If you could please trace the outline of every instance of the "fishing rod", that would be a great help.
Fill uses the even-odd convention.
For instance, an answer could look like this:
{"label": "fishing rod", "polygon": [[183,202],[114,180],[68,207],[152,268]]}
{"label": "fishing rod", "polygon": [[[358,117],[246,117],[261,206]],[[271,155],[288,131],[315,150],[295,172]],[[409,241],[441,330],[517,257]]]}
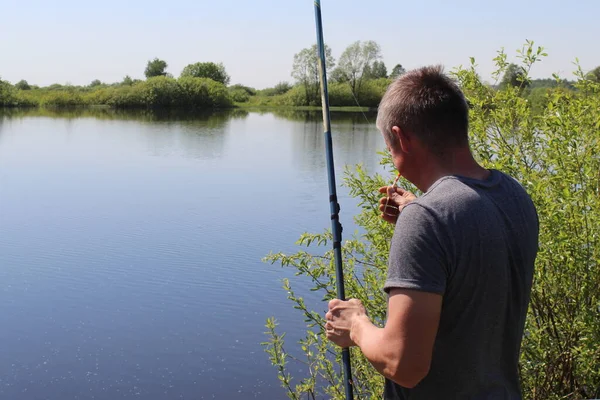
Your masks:
{"label": "fishing rod", "polygon": [[[333,246],[335,263],[337,290],[337,297],[341,300],[345,300],[345,295],[342,262],[341,245],[342,227],[339,221],[339,215],[340,207],[337,199],[332,144],[329,107],[325,57],[325,49],[323,35],[320,0],[314,0],[317,37],[317,41],[319,56],[319,64],[318,64],[322,102],[323,120],[327,162],[330,207],[333,238]],[[352,375],[351,369],[349,348],[342,348],[342,357],[346,400],[353,400],[353,390],[351,382]]]}

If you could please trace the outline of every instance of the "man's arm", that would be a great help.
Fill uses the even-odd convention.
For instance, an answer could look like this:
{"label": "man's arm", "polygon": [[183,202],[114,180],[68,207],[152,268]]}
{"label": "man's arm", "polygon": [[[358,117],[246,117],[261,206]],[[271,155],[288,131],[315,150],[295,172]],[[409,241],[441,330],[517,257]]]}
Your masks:
{"label": "man's arm", "polygon": [[431,362],[434,343],[438,327],[442,303],[442,295],[407,289],[391,289],[389,294],[388,317],[385,327],[380,328],[372,324],[366,314],[353,319],[351,328],[350,337],[376,369],[384,376],[402,386],[408,388],[414,387],[428,374]]}

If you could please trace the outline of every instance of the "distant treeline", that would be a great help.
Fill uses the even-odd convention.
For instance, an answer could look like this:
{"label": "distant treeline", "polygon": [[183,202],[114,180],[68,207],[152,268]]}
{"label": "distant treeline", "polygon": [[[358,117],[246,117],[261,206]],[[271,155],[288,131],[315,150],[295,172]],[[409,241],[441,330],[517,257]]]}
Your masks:
{"label": "distant treeline", "polygon": [[91,87],[66,86],[54,85],[44,88],[26,90],[8,87],[5,83],[0,83],[0,104],[5,106],[24,107],[32,106],[53,107],[65,107],[102,105],[117,108],[220,108],[233,106],[227,87],[223,84],[207,78],[182,77],[178,79],[164,76],[158,76],[129,84],[107,85],[98,85]]}
{"label": "distant treeline", "polygon": [[[281,82],[273,87],[260,90],[240,84],[229,85],[230,77],[222,63],[202,62],[187,65],[177,78],[167,72],[168,62],[156,58],[148,62],[144,72],[146,80],[133,79],[127,76],[120,82],[110,84],[95,80],[85,86],[55,84],[45,87],[31,85],[25,80],[13,84],[0,80],[0,107],[52,107],[107,106],[118,109],[131,108],[157,109],[162,108],[200,109],[227,108],[238,106],[263,107],[317,107],[321,105],[319,80],[317,46],[313,45],[294,54],[292,73],[293,83]],[[377,107],[386,89],[393,79],[406,72],[402,64],[396,64],[389,73],[383,61],[380,46],[374,41],[357,41],[348,46],[337,61],[332,57],[330,48],[326,45],[325,50],[328,75],[330,105],[334,107]],[[523,96],[531,100],[532,108],[542,108],[545,104],[549,90],[575,90],[572,82],[558,79],[521,80],[525,71],[515,64],[509,64],[499,84],[492,86],[501,91],[505,86],[521,87]],[[600,80],[600,66],[587,74],[591,79]]]}

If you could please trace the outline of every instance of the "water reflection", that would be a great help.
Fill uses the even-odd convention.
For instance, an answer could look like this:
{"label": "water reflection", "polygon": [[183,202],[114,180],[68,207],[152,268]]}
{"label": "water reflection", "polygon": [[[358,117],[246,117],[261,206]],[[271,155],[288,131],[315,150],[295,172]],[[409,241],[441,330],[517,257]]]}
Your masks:
{"label": "water reflection", "polygon": [[182,121],[211,121],[217,124],[222,120],[245,118],[249,112],[245,109],[209,110],[201,110],[193,111],[177,109],[168,109],[163,110],[155,109],[115,109],[104,107],[75,107],[71,108],[0,108],[0,118],[13,119],[31,117],[43,117],[63,119],[71,119],[92,118],[102,120],[134,120],[138,122],[169,122],[178,123]]}
{"label": "water reflection", "polygon": [[[175,153],[184,157],[200,159],[208,159],[217,158],[223,155],[226,137],[229,131],[229,126],[232,122],[244,120],[250,113],[242,109],[198,111],[194,112],[182,110],[118,110],[106,108],[75,108],[63,109],[31,108],[29,109],[0,109],[0,128],[3,123],[17,123],[29,118],[36,118],[42,130],[29,132],[35,136],[34,140],[49,140],[47,133],[48,126],[42,120],[48,118],[53,119],[53,124],[61,124],[69,140],[76,140],[72,134],[83,135],[123,135],[139,143],[146,143],[147,150],[154,156],[167,156]],[[96,125],[97,120],[120,122],[118,129],[110,125]]]}
{"label": "water reflection", "polygon": [[[139,396],[149,400],[198,397],[234,399],[285,397],[262,346],[265,319],[273,314],[291,342],[298,340],[305,324],[291,311],[279,279],[291,276],[293,272],[261,263],[260,259],[270,251],[291,252],[301,231],[321,231],[329,226],[324,145],[320,112],[226,110],[198,113],[90,109],[54,110],[1,110],[0,175],[0,302],[5,305],[0,317],[0,399],[77,398],[115,399]],[[377,166],[376,150],[382,146],[381,134],[358,113],[332,113],[336,168],[359,162]],[[307,291],[308,284],[297,277],[293,283],[310,305],[319,301]],[[340,195],[344,228],[351,228],[351,204]]]}
{"label": "water reflection", "polygon": [[[285,108],[275,108],[256,112],[270,113],[280,119],[284,119],[289,121],[312,122],[317,121],[322,124],[322,110],[300,110]],[[372,111],[362,112],[330,111],[330,117],[332,121],[345,122],[353,122],[361,124],[370,123],[374,123],[377,113]]]}
{"label": "water reflection", "polygon": [[[27,118],[50,118],[64,123],[64,129],[70,135],[81,131],[79,122],[85,124],[85,120],[103,120],[128,122],[119,126],[119,134],[142,137],[150,153],[158,157],[176,153],[185,157],[202,159],[222,158],[231,130],[232,123],[245,121],[249,115],[272,116],[276,127],[275,131],[291,131],[291,154],[295,164],[305,173],[314,173],[325,168],[325,152],[322,119],[322,112],[318,110],[271,109],[263,110],[232,109],[203,111],[169,110],[119,110],[101,107],[92,108],[51,109],[46,108],[16,109],[0,109],[0,137],[3,123],[14,122]],[[364,163],[369,170],[378,170],[379,166],[377,160],[373,157],[373,153],[384,148],[383,141],[374,124],[376,112],[349,112],[331,111],[335,163],[340,166],[351,164]],[[110,134],[115,134],[114,129],[110,128]],[[286,121],[282,124],[276,121]]]}
{"label": "water reflection", "polygon": [[[331,126],[334,154],[334,162],[337,168],[341,168],[346,165],[362,164],[370,172],[381,170],[377,157],[373,157],[375,153],[385,148],[383,139],[374,124],[375,114],[352,113],[344,112],[331,112]],[[325,170],[326,166],[325,145],[325,138],[323,132],[322,115],[320,111],[278,111],[273,114],[288,120],[299,121],[292,125],[292,136],[293,158],[295,162],[305,173],[314,173]]]}

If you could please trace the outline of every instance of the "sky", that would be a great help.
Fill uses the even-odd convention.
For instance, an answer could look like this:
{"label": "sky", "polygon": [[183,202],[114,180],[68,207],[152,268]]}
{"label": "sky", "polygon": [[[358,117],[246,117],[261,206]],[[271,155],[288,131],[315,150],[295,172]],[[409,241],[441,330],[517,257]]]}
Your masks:
{"label": "sky", "polygon": [[[177,77],[187,64],[206,61],[223,62],[233,84],[239,83],[259,89],[273,86],[281,81],[293,81],[291,73],[294,54],[316,42],[313,0],[119,0],[88,1],[84,0],[0,0],[0,78],[14,83],[22,79],[41,86],[55,83],[85,85],[96,79],[109,83],[121,81],[126,75],[142,80],[147,61],[156,57],[168,62],[167,71]],[[380,45],[384,61],[389,71],[399,62],[407,69],[440,62],[448,70],[469,64],[469,57],[474,57],[482,77],[492,83],[493,59],[503,47],[510,61],[517,61],[515,52],[529,40],[544,47],[548,55],[530,73],[537,79],[557,73],[563,78],[572,79],[577,57],[584,72],[600,65],[597,40],[600,36],[600,0],[553,1],[527,0],[484,1],[480,0],[429,0],[425,1],[385,0],[360,1],[354,0],[321,0],[325,41],[337,59],[348,45],[356,41],[374,40]]]}

